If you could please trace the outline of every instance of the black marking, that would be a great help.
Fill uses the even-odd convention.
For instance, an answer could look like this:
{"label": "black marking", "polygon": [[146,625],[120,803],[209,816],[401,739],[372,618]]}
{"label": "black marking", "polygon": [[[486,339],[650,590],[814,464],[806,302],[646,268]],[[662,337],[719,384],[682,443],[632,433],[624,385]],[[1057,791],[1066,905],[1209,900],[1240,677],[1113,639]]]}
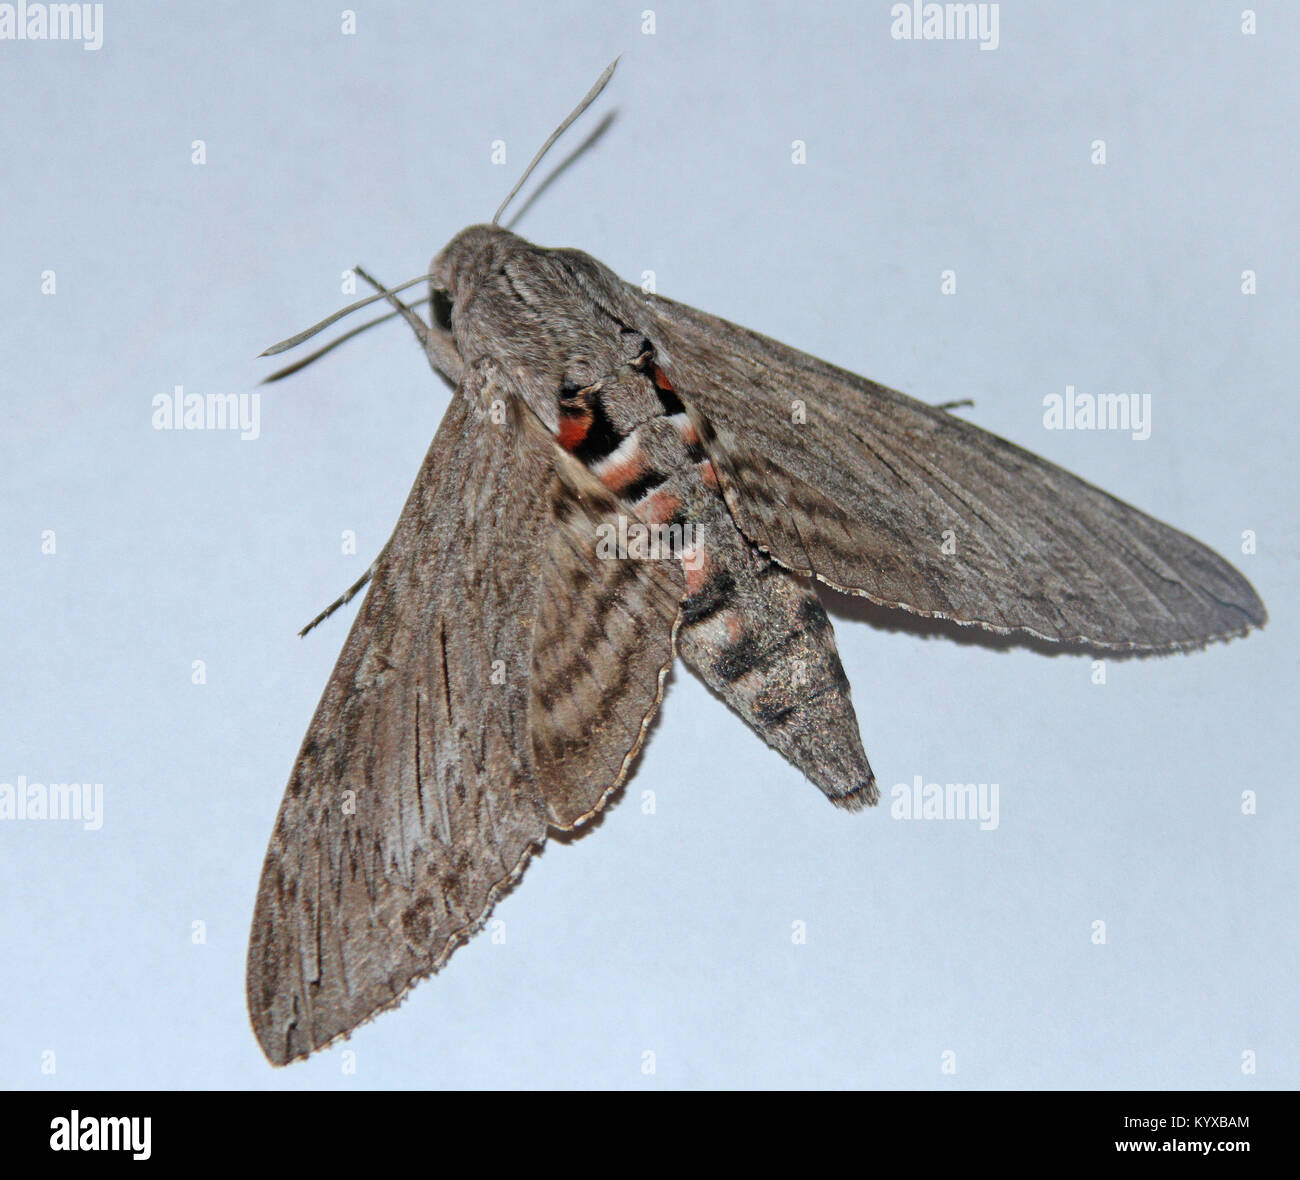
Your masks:
{"label": "black marking", "polygon": [[433,907],[433,901],[426,895],[422,894],[401,914],[401,925],[407,940],[414,946],[422,948],[429,943],[432,932],[432,918],[430,912]]}
{"label": "black marking", "polygon": [[434,323],[443,331],[448,332],[452,331],[452,319],[453,303],[447,290],[434,288],[431,293],[430,302],[431,313]]}
{"label": "black marking", "polygon": [[621,496],[629,503],[636,504],[649,492],[665,483],[669,477],[665,474],[655,470],[649,470],[622,490]]}
{"label": "black marking", "polygon": [[759,666],[765,654],[755,638],[750,635],[745,635],[735,643],[723,649],[714,665],[714,670],[719,677],[729,683],[736,681]]}
{"label": "black marking", "polygon": [[[581,748],[586,749],[590,744],[590,733],[600,733],[618,712],[633,678],[633,663],[624,650],[615,666],[614,680],[606,684],[602,682],[595,669],[584,655],[583,661],[594,683],[601,688],[599,703],[587,718],[588,731],[582,735]],[[643,633],[638,629],[638,640]]]}
{"label": "black marking", "polygon": [[784,724],[793,718],[798,709],[798,705],[789,705],[768,699],[762,699],[754,703],[755,715],[760,724],[766,728],[777,727]]}
{"label": "black marking", "polygon": [[802,649],[807,630],[797,627],[788,631],[778,640],[773,644],[766,648],[763,654],[764,663],[769,665],[774,663],[779,659],[784,659],[791,648]]}
{"label": "black marking", "polygon": [[553,713],[556,703],[555,690],[545,685],[539,685],[535,690],[535,698],[546,714]]}
{"label": "black marking", "polygon": [[687,445],[687,455],[689,460],[694,464],[699,464],[708,460],[708,454],[701,442],[697,438]]}
{"label": "black marking", "polygon": [[833,695],[844,697],[850,695],[851,685],[839,661],[835,659],[829,666],[830,680],[824,680],[806,696],[807,702],[811,703],[824,696]]}
{"label": "black marking", "polygon": [[729,603],[735,588],[734,577],[723,568],[709,579],[699,591],[685,599],[682,605],[682,615],[683,625],[692,625],[697,624],[712,616]]}
{"label": "black marking", "polygon": [[655,387],[660,402],[664,409],[666,415],[672,416],[686,412],[686,408],[672,388],[668,388],[656,382]]}
{"label": "black marking", "polygon": [[[584,668],[598,685],[599,681],[585,653],[603,647],[626,654],[627,645],[615,642],[605,629],[604,618],[612,609],[620,604],[621,597],[612,586],[610,592],[602,597],[596,605],[595,616],[589,622],[581,641],[566,663],[536,688],[539,700],[550,701],[571,697],[577,692],[579,674]],[[630,619],[634,634],[634,645],[640,646],[646,631],[646,623],[633,615]],[[626,660],[620,660],[619,678],[614,687],[623,688],[631,674]],[[619,588],[628,576],[635,577],[637,571],[630,569],[619,573],[617,580]],[[606,705],[601,705],[600,718],[607,718]],[[623,562],[629,568],[634,562]]]}
{"label": "black marking", "polygon": [[598,390],[592,390],[584,399],[590,418],[586,431],[581,441],[571,453],[588,467],[608,456],[623,442],[624,438],[610,420],[606,413]]}
{"label": "black marking", "polygon": [[562,482],[557,479],[552,490],[551,507],[554,518],[560,524],[566,524],[578,513],[579,505],[575,496]]}
{"label": "black marking", "polygon": [[806,631],[814,635],[821,634],[829,628],[829,621],[825,611],[818,599],[814,597],[809,597],[804,600],[799,609],[799,622]]}
{"label": "black marking", "polygon": [[[426,828],[423,801],[423,784],[421,766],[421,742],[420,703],[421,693],[418,688],[415,694],[415,716],[414,721],[415,755],[416,798],[421,830]],[[440,629],[440,635],[443,648],[444,666],[444,684],[446,684],[445,651],[445,636]],[[450,702],[447,703],[450,717]]]}
{"label": "black marking", "polygon": [[[445,632],[445,627],[440,623],[440,643],[442,662],[442,673],[447,720],[449,725],[454,724],[454,716],[452,706],[452,695],[449,680],[449,673]],[[418,695],[417,697],[417,726],[418,724]],[[418,727],[417,729],[417,744],[418,742]]]}
{"label": "black marking", "polygon": [[653,344],[642,334],[630,328],[624,328],[621,333],[624,338],[633,337],[637,338],[636,352],[628,363],[632,370],[643,373],[649,373],[650,367],[654,364],[655,352]]}

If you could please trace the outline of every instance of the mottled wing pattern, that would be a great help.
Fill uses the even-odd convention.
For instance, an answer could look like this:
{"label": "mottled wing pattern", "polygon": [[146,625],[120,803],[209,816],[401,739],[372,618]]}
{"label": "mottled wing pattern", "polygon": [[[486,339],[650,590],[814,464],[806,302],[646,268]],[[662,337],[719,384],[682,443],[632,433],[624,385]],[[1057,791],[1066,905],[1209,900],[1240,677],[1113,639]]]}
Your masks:
{"label": "mottled wing pattern", "polygon": [[[1263,624],[1267,613],[1247,580],[1208,547],[1023,449],[945,412],[693,308],[629,288],[649,312],[647,332],[659,347],[659,363],[692,411],[737,524],[747,536],[789,567],[882,604],[1000,631],[1023,631],[1049,640],[1148,650],[1195,646]],[[944,530],[951,530],[956,552],[944,553]]]}
{"label": "mottled wing pattern", "polygon": [[[643,635],[659,663],[638,662],[612,709],[602,712],[596,695],[553,685],[552,700],[565,722],[549,722],[536,697],[534,669],[554,670],[534,643],[555,644],[553,609],[542,609],[541,597],[559,591],[609,622],[609,645],[594,641],[589,658],[599,670],[628,640],[622,617],[643,607],[643,579],[659,577],[646,563],[629,579],[592,560],[584,547],[609,504],[579,501],[556,471],[568,459],[525,410],[498,424],[477,410],[496,390],[468,394],[463,383],[443,420],[305,738],[281,807],[264,864],[249,947],[246,995],[254,1028],[268,1058],[279,1065],[322,1047],[401,999],[411,985],[438,968],[459,942],[475,931],[545,837],[556,791],[540,775],[533,754],[535,739],[551,751],[556,734],[583,731],[576,709],[591,706],[598,721],[584,756],[588,797],[602,800],[637,744],[658,698],[662,668],[671,660],[673,621],[655,591],[660,631]],[[465,383],[498,380],[476,372]]]}
{"label": "mottled wing pattern", "polygon": [[575,460],[563,455],[551,491],[554,527],[548,539],[537,608],[530,717],[537,771],[553,826],[571,830],[599,809],[624,778],[662,694],[662,685],[673,658],[673,639],[685,589],[681,563],[674,557],[647,561],[619,558],[616,545],[618,505],[611,493]]}
{"label": "mottled wing pattern", "polygon": [[[515,560],[496,561],[495,545],[541,527],[546,503],[536,492],[536,479],[550,479],[544,457],[525,448],[516,454],[505,428],[482,429],[467,398],[458,391],[438,431],[318,708],[292,772],[264,865],[250,942],[247,985],[252,1024],[268,1057],[277,1064],[305,1055],[400,1000],[410,984],[436,967],[459,937],[469,933],[546,833],[545,809],[532,777],[526,717],[536,552],[511,546]],[[495,660],[504,661],[504,676],[492,677]]]}

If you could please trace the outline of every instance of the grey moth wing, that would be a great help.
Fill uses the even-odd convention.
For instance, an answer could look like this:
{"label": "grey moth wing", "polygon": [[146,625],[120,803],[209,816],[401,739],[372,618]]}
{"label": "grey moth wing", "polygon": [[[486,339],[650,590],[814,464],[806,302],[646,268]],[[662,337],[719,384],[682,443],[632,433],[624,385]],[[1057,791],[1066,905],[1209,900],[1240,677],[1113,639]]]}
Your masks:
{"label": "grey moth wing", "polygon": [[1133,650],[1180,649],[1243,633],[1266,622],[1265,606],[1242,574],[1208,547],[1053,464],[958,417],[714,316],[629,286],[626,293],[646,310],[641,326],[657,347],[657,361],[694,417],[737,526],[785,566],[886,606],[1002,632],[1023,632],[1045,640]]}
{"label": "grey moth wing", "polygon": [[[468,369],[444,416],[302,744],[272,834],[261,876],[248,952],[246,985],[249,1014],[263,1051],[275,1065],[308,1055],[401,1000],[411,985],[439,968],[456,946],[484,923],[496,898],[513,884],[551,827],[572,828],[599,809],[622,779],[660,699],[682,595],[680,563],[600,559],[599,534],[618,510],[608,493],[575,464],[520,404],[491,362]],[[493,400],[508,410],[499,423],[486,410]]]}

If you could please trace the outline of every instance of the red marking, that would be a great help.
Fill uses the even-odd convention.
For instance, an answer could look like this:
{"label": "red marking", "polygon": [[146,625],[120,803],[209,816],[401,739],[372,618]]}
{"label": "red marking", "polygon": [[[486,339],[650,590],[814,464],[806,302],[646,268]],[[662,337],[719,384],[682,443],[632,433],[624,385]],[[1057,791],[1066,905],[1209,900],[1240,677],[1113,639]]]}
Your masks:
{"label": "red marking", "polygon": [[740,641],[744,633],[744,629],[742,621],[729,611],[725,617],[725,625],[727,630],[728,642],[734,644]]}
{"label": "red marking", "polygon": [[687,421],[679,426],[679,435],[683,442],[689,447],[694,446],[699,444],[699,436],[693,423],[688,418]]}
{"label": "red marking", "polygon": [[669,392],[673,392],[673,387],[667,377],[657,365],[653,369],[652,374],[655,385],[660,389]]}
{"label": "red marking", "polygon": [[699,593],[706,585],[710,576],[710,565],[707,552],[697,545],[689,563],[684,559],[683,564],[686,591],[688,596]]}
{"label": "red marking", "polygon": [[638,515],[648,523],[658,524],[667,523],[678,511],[682,507],[680,498],[668,492],[653,492],[644,502]]}
{"label": "red marking", "polygon": [[562,415],[558,436],[558,441],[563,448],[571,452],[577,449],[585,439],[592,422],[592,416],[589,412],[583,415],[571,417]]}
{"label": "red marking", "polygon": [[616,494],[620,494],[647,472],[647,466],[643,456],[638,451],[603,470],[600,477],[605,486]]}
{"label": "red marking", "polygon": [[719,490],[719,483],[716,471],[711,462],[707,458],[699,463],[700,476],[705,486],[715,491]]}

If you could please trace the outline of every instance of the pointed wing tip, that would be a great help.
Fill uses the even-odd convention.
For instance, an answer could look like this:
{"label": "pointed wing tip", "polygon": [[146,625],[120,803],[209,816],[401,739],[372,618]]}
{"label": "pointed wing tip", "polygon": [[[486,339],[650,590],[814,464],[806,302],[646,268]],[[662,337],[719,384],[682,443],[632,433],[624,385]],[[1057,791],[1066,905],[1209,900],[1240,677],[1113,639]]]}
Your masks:
{"label": "pointed wing tip", "polygon": [[1214,643],[1226,643],[1249,636],[1254,631],[1261,630],[1267,625],[1269,618],[1267,609],[1253,587],[1233,568],[1239,584],[1240,592],[1232,597],[1219,598],[1220,607],[1214,613],[1212,625],[1203,628],[1192,638],[1175,646],[1190,650],[1207,647]]}
{"label": "pointed wing tip", "polygon": [[[307,1056],[309,1049],[298,1053],[291,1052],[291,1035],[277,1038],[272,1035],[271,1019],[269,1011],[255,1011],[250,1001],[248,1008],[249,1020],[260,1049],[270,1065],[274,1067],[284,1067],[292,1061]],[[256,982],[250,974],[246,981],[246,992],[250,994]]]}
{"label": "pointed wing tip", "polygon": [[[283,1027],[277,1027],[272,1010],[255,1010],[249,1002],[250,1024],[262,1053],[272,1067],[281,1068],[303,1060],[348,1038],[356,1027],[377,1015],[379,1010],[357,1020],[322,1038],[318,1031],[315,1035],[296,1021]],[[254,982],[250,976],[249,987]]]}
{"label": "pointed wing tip", "polygon": [[264,894],[260,889],[248,949],[245,976],[245,1002],[250,1024],[260,1049],[270,1065],[279,1068],[303,1059],[324,1046],[305,1034],[298,1021],[286,1022],[286,1014],[298,1010],[298,1000],[285,992],[278,970],[279,954],[268,956],[263,952],[269,941],[273,939],[274,925],[266,910]]}
{"label": "pointed wing tip", "polygon": [[254,1031],[263,1054],[270,1065],[275,1068],[284,1068],[292,1062],[306,1057],[307,1053],[303,1053],[292,1055],[287,1052],[278,1051],[271,1046],[264,1037],[264,1030],[254,1025]]}
{"label": "pointed wing tip", "polygon": [[[1262,629],[1269,620],[1267,608],[1252,583],[1238,568],[1211,549],[1210,556],[1218,566],[1214,571],[1219,576],[1214,579],[1206,578],[1205,582],[1217,581],[1217,585],[1209,586],[1202,583],[1204,592],[1217,604],[1216,614],[1222,616],[1227,638],[1248,633],[1253,629]],[[1235,623],[1235,629],[1227,629]],[[1242,624],[1241,615],[1246,620]]]}

